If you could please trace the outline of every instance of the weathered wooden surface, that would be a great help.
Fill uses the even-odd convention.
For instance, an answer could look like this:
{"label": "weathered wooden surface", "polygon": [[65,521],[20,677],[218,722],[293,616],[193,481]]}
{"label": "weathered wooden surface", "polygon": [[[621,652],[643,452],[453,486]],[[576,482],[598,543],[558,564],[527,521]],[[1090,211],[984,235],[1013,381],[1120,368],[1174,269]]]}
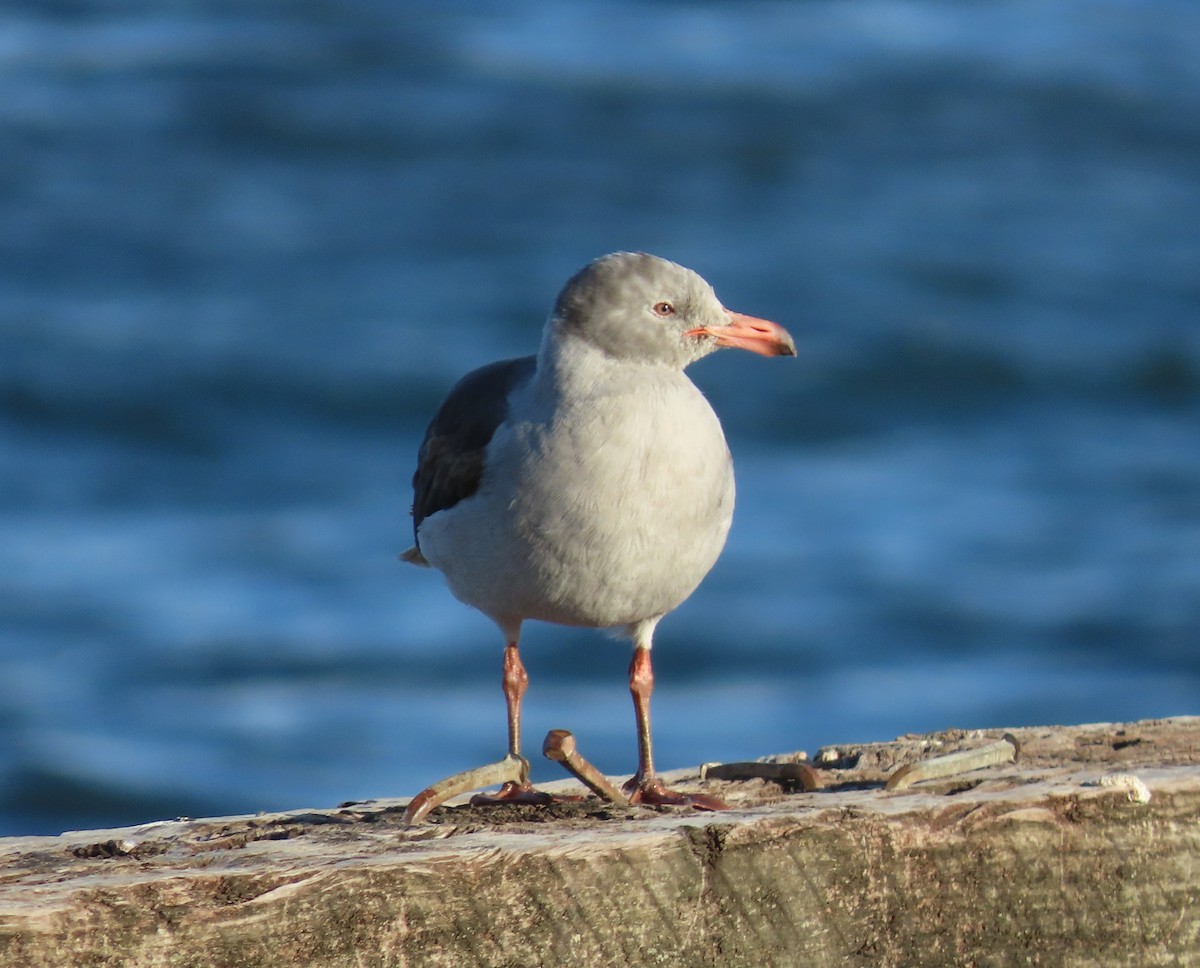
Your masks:
{"label": "weathered wooden surface", "polygon": [[[820,771],[827,789],[791,794],[771,781],[711,782],[704,787],[737,807],[726,814],[658,813],[640,808],[608,808],[594,799],[546,808],[441,808],[426,827],[408,831],[398,824],[404,801],[379,801],[343,809],[168,823],[0,842],[0,966],[582,965],[1004,965],[1140,966],[1200,964],[1200,717],[1116,725],[1012,730],[1022,745],[1018,762],[888,793],[881,786],[887,772],[912,759],[1000,738],[1004,730],[957,733],[845,748]],[[1089,785],[1114,772],[1135,775],[1152,794],[1139,803],[1126,787]]]}

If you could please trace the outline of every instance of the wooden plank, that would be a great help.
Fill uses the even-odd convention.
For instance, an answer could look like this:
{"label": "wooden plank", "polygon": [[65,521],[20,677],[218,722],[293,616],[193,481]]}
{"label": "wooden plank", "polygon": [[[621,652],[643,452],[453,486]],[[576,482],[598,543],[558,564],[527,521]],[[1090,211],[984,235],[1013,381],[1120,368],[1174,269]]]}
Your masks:
{"label": "wooden plank", "polygon": [[[1126,724],[945,733],[843,748],[817,759],[824,789],[808,793],[762,779],[704,784],[736,808],[726,813],[664,812],[607,805],[594,798],[542,808],[441,808],[419,829],[399,825],[405,801],[378,801],[347,808],[189,821],[0,841],[0,964],[5,966],[762,965],[1200,965],[1200,717]],[[886,792],[885,776],[915,759],[999,740],[1007,731],[1021,744],[1019,761]],[[1131,786],[1095,784],[1114,773],[1140,779],[1150,799]],[[676,772],[681,785],[701,789],[696,770]]]}

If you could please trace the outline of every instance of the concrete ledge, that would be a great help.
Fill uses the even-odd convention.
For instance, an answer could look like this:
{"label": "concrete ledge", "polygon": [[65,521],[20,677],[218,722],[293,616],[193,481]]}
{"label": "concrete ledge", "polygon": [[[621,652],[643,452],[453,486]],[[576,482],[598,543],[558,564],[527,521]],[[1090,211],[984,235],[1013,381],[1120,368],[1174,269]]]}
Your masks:
{"label": "concrete ledge", "polygon": [[[894,768],[925,756],[998,739],[1005,731],[951,732],[839,749],[820,770],[826,789],[792,793],[769,781],[707,782],[702,786],[736,806],[727,813],[665,813],[607,806],[592,798],[543,808],[440,808],[427,826],[409,831],[399,824],[404,801],[376,801],[340,809],[148,824],[139,827],[0,841],[0,964],[5,966],[748,965],[1051,965],[1140,966],[1200,964],[1200,716],[1133,723],[1010,730],[1022,745],[1018,762],[886,793],[882,781]],[[1113,773],[1137,777],[1150,799],[1135,785],[1093,785]]]}

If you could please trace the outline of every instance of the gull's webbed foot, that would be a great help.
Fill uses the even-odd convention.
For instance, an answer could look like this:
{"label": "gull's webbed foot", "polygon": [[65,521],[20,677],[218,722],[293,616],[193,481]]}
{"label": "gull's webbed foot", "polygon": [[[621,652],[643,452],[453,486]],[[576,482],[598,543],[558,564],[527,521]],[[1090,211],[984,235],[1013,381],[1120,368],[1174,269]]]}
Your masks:
{"label": "gull's webbed foot", "polygon": [[678,792],[667,789],[658,776],[640,777],[636,775],[624,785],[623,789],[631,803],[652,806],[690,806],[701,811],[717,811],[729,809],[728,805],[716,798],[705,794],[691,794]]}
{"label": "gull's webbed foot", "polygon": [[525,781],[511,781],[504,783],[500,790],[493,794],[477,794],[471,798],[469,802],[471,806],[482,806],[501,805],[509,803],[544,805],[554,802],[554,796],[538,790],[526,779]]}

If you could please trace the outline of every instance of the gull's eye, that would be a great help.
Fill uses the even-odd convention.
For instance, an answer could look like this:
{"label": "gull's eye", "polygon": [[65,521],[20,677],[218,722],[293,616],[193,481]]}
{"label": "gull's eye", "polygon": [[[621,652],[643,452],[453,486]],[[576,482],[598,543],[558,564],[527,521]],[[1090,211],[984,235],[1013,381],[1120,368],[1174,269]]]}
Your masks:
{"label": "gull's eye", "polygon": [[672,303],[666,301],[662,301],[657,303],[652,307],[655,314],[661,317],[666,317],[675,314],[675,308]]}

